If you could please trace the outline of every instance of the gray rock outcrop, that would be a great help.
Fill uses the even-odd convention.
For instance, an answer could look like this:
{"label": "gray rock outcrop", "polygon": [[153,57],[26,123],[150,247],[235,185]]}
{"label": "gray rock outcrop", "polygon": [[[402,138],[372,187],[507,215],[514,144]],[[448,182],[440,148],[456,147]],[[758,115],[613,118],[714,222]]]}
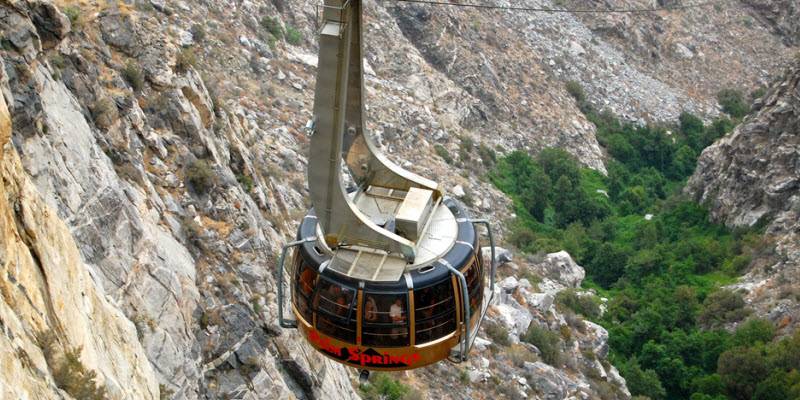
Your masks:
{"label": "gray rock outcrop", "polygon": [[748,273],[735,287],[745,289],[748,293],[747,298],[760,314],[769,317],[782,328],[797,326],[800,319],[800,290],[800,185],[800,61],[785,73],[754,106],[760,110],[742,123],[736,130],[705,150],[700,158],[696,172],[690,179],[687,189],[696,199],[710,207],[712,218],[731,227],[765,227],[765,239],[774,250],[756,254]]}

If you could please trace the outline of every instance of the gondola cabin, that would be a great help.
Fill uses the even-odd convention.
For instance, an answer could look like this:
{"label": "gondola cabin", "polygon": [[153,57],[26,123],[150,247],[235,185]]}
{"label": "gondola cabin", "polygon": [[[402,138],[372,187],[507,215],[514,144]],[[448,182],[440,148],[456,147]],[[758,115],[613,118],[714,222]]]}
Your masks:
{"label": "gondola cabin", "polygon": [[[447,198],[432,215],[430,225],[418,243],[423,250],[412,264],[403,259],[366,248],[343,248],[333,251],[318,240],[305,242],[297,248],[294,261],[292,283],[292,305],[299,327],[314,347],[336,360],[361,369],[401,370],[420,367],[449,357],[452,349],[458,349],[459,343],[465,337],[463,327],[474,330],[482,313],[484,282],[484,264],[476,231],[460,204]],[[312,213],[302,221],[298,239],[319,235],[316,217]],[[461,283],[453,267],[465,278],[466,285]],[[394,199],[379,199],[384,203],[399,203]],[[462,289],[466,290],[468,297],[462,296]]]}
{"label": "gondola cabin", "polygon": [[[478,225],[486,225],[494,261],[494,247],[488,221],[472,220],[461,203],[445,195],[437,183],[400,168],[381,154],[369,135],[364,132],[361,1],[355,0],[326,0],[323,9],[318,70],[313,118],[307,126],[311,138],[308,171],[309,190],[313,208],[300,222],[296,241],[286,245],[280,259],[278,293],[280,325],[287,328],[297,328],[314,348],[338,362],[363,370],[404,370],[417,368],[447,359],[458,363],[466,359],[493,292],[484,288],[487,283],[494,285],[494,264],[484,265]],[[286,301],[285,275],[288,275],[289,302]]]}

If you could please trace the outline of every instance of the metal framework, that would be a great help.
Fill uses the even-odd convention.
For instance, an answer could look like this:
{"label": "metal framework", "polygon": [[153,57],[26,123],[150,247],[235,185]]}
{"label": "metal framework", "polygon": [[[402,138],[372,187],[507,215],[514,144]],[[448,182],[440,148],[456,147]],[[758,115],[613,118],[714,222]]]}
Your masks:
{"label": "metal framework", "polygon": [[380,226],[359,209],[346,189],[342,177],[342,159],[362,192],[374,187],[405,191],[415,188],[431,190],[437,200],[443,196],[436,183],[405,170],[390,161],[380,152],[370,136],[365,130],[364,117],[362,4],[360,0],[325,0],[322,13],[318,70],[314,108],[314,118],[310,126],[312,132],[308,172],[309,186],[312,200],[326,244],[332,248],[349,245],[360,245],[402,255],[407,261],[413,261],[417,253],[414,242]]}

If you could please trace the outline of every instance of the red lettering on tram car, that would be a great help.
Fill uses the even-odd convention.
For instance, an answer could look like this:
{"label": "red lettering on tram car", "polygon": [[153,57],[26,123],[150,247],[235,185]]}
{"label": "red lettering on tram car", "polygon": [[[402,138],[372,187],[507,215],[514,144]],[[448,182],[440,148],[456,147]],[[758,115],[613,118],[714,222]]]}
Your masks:
{"label": "red lettering on tram car", "polygon": [[321,336],[316,330],[310,329],[308,338],[311,343],[324,352],[338,359],[348,363],[362,366],[381,367],[408,367],[421,361],[421,356],[417,353],[397,355],[391,355],[387,353],[381,354],[371,348],[363,349],[358,347],[342,348],[337,347],[329,340],[331,339]]}

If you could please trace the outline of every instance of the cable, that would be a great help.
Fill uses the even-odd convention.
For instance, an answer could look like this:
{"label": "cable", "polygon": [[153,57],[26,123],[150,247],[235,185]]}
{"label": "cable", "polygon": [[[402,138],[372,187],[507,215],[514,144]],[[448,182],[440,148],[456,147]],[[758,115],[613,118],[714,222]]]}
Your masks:
{"label": "cable", "polygon": [[399,3],[409,3],[442,6],[448,6],[496,10],[509,11],[537,12],[556,13],[642,13],[662,11],[670,11],[697,8],[725,3],[721,0],[715,0],[683,5],[669,7],[649,8],[640,8],[628,9],[622,8],[600,9],[595,10],[589,9],[555,9],[538,7],[516,6],[502,6],[481,4],[463,3],[454,3],[442,1],[422,0],[394,0]]}

